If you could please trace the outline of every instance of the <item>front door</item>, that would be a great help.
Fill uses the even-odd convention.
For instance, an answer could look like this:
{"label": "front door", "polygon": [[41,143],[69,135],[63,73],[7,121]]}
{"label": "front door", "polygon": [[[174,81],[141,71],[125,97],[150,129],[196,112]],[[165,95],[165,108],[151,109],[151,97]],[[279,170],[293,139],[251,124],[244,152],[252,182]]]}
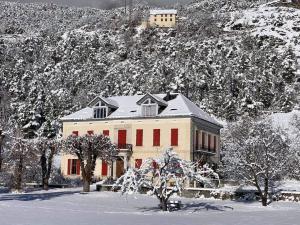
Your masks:
{"label": "front door", "polygon": [[124,161],[122,159],[118,158],[116,162],[116,176],[117,178],[121,177],[124,173]]}
{"label": "front door", "polygon": [[126,130],[118,130],[118,148],[123,149],[127,148],[126,147]]}

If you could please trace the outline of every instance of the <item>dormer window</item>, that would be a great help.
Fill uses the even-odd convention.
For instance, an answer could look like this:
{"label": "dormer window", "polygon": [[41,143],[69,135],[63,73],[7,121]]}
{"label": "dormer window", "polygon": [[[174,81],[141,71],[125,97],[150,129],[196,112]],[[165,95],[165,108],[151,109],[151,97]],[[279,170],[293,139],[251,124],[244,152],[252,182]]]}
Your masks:
{"label": "dormer window", "polygon": [[150,99],[146,99],[141,105],[141,110],[142,116],[147,117],[156,116],[158,113],[158,104],[151,99],[149,98]]}
{"label": "dormer window", "polygon": [[107,116],[108,111],[108,107],[102,102],[97,103],[94,107],[94,118],[106,118]]}

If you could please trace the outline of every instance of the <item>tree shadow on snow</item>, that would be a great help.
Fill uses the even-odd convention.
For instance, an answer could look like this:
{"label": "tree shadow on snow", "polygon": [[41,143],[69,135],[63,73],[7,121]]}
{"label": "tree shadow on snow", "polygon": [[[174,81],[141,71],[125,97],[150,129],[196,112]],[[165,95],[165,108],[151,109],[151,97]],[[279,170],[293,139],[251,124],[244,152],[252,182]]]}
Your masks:
{"label": "tree shadow on snow", "polygon": [[71,195],[76,193],[80,193],[80,191],[65,191],[61,192],[57,192],[41,193],[33,193],[15,194],[6,194],[0,195],[0,201],[4,201],[15,200],[24,201],[43,200],[48,200],[54,198],[63,196],[67,195]]}
{"label": "tree shadow on snow", "polygon": [[[229,206],[217,205],[215,205],[211,203],[190,203],[186,204],[183,204],[181,208],[177,211],[190,211],[194,212],[203,211],[210,211],[208,210],[215,211],[228,211],[228,210],[232,211],[234,208]],[[159,206],[155,207],[140,207],[136,209],[143,211],[141,212],[160,212],[161,210],[159,207]]]}
{"label": "tree shadow on snow", "polygon": [[215,211],[224,211],[233,210],[233,208],[229,206],[219,205],[215,205],[211,203],[188,203],[183,205],[182,210],[186,210],[195,212],[202,211],[210,211],[208,210]]}

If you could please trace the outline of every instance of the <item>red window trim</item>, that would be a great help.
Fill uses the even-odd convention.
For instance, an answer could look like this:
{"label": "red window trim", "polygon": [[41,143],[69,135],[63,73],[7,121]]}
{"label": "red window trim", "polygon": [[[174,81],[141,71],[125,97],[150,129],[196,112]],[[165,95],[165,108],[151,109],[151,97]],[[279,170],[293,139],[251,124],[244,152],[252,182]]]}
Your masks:
{"label": "red window trim", "polygon": [[160,129],[153,129],[153,146],[160,146]]}
{"label": "red window trim", "polygon": [[178,128],[172,128],[171,131],[171,146],[178,146]]}
{"label": "red window trim", "polygon": [[77,131],[72,131],[72,136],[79,136],[79,132]]}
{"label": "red window trim", "polygon": [[211,136],[212,135],[208,134],[208,150],[211,150]]}
{"label": "red window trim", "polygon": [[109,136],[109,130],[103,130],[103,135],[105,136]]}
{"label": "red window trim", "polygon": [[108,174],[108,164],[103,160],[102,159],[101,173],[102,176],[107,176]]}
{"label": "red window trim", "polygon": [[142,164],[142,159],[135,159],[135,168],[140,169],[140,168]]}
{"label": "red window trim", "polygon": [[70,175],[71,173],[71,159],[68,159],[67,171],[67,175]]}
{"label": "red window trim", "polygon": [[87,134],[90,135],[94,135],[94,131],[93,130],[89,130],[88,132],[87,130]]}
{"label": "red window trim", "polygon": [[143,129],[137,129],[136,132],[136,146],[143,146]]}
{"label": "red window trim", "polygon": [[76,175],[80,175],[81,169],[80,161],[78,158],[76,161]]}

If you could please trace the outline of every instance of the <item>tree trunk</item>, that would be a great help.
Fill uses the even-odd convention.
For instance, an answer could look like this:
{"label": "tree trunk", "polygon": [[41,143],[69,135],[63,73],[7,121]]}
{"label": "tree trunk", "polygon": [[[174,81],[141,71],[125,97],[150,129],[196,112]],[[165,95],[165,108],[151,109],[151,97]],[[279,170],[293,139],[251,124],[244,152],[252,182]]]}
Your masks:
{"label": "tree trunk", "polygon": [[22,190],[22,183],[23,167],[23,159],[21,155],[20,157],[17,168],[16,168],[15,172],[15,176],[14,189],[19,191]]}
{"label": "tree trunk", "polygon": [[42,182],[43,180],[43,185],[42,183],[43,187],[43,190],[48,190],[49,188],[49,178],[47,177],[45,178],[43,178]]}
{"label": "tree trunk", "polygon": [[262,198],[262,206],[267,206],[267,200],[268,200],[267,196],[264,195],[260,198]]}
{"label": "tree trunk", "polygon": [[90,181],[88,179],[84,179],[83,190],[83,192],[90,192]]}
{"label": "tree trunk", "polygon": [[162,210],[165,211],[167,211],[168,210],[167,205],[167,200],[163,198],[161,198],[160,201]]}

